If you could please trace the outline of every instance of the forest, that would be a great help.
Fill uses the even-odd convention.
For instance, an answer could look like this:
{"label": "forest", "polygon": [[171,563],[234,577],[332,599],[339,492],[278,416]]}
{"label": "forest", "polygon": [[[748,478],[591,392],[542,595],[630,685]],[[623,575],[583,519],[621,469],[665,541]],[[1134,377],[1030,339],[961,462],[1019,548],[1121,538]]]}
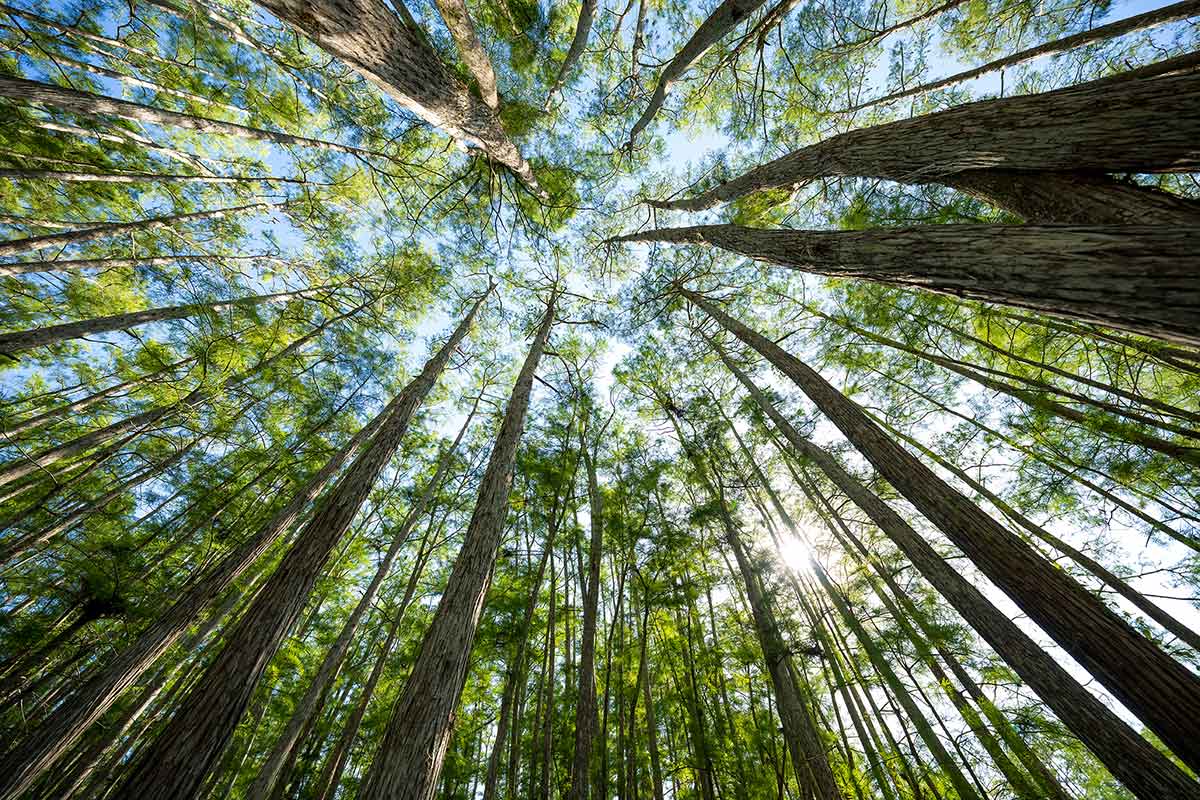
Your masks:
{"label": "forest", "polygon": [[1200,0],[579,0],[0,0],[0,800],[1200,800]]}

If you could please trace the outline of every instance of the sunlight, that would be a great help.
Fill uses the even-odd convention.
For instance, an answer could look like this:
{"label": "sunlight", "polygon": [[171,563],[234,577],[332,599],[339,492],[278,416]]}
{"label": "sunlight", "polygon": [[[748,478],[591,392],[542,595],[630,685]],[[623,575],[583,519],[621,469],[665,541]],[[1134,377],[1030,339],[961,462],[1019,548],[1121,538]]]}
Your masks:
{"label": "sunlight", "polygon": [[799,573],[810,573],[810,559],[812,555],[812,551],[807,542],[800,537],[787,533],[782,533],[779,539],[779,554],[784,564],[793,571]]}

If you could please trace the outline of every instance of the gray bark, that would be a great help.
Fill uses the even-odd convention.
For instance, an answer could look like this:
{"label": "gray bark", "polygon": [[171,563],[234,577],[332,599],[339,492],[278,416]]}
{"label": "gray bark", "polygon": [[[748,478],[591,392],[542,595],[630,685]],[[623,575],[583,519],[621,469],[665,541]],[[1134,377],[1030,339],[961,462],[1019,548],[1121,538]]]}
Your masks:
{"label": "gray bark", "polygon": [[253,260],[274,261],[274,257],[267,255],[230,255],[185,254],[176,256],[125,258],[69,259],[51,261],[31,261],[0,264],[0,276],[53,272],[62,272],[86,269],[134,268],[163,266],[189,260],[204,261],[224,261]]}
{"label": "gray bark", "polygon": [[1065,226],[937,225],[857,231],[764,230],[734,225],[703,225],[655,230],[619,237],[615,241],[703,243],[765,262],[836,278],[857,278],[894,286],[910,287],[963,298],[1025,308],[1051,315],[1082,320],[1186,345],[1200,345],[1200,226]]}
{"label": "gray bark", "polygon": [[563,87],[585,52],[591,29],[598,5],[598,0],[582,0],[576,27],[570,47],[558,71],[550,89],[544,107],[549,110],[556,95],[560,94]]}
{"label": "gray bark", "polygon": [[499,100],[496,76],[487,53],[479,39],[464,0],[435,0],[438,9],[457,46],[460,56],[477,82],[481,97],[488,107],[495,111],[499,110]]}
{"label": "gray bark", "polygon": [[362,784],[358,800],[433,800],[450,739],[455,712],[466,678],[469,655],[492,577],[509,505],[508,498],[517,447],[521,439],[534,376],[552,326],[557,296],[552,296],[513,389],[462,545],[401,697],[396,702],[381,743]]}

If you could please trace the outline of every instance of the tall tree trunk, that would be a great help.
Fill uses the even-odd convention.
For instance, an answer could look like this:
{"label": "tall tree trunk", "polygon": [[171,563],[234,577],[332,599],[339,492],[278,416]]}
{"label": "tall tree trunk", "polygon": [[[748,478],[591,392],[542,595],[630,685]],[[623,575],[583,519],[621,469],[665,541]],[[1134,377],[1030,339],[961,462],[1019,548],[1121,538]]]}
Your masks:
{"label": "tall tree trunk", "polygon": [[365,777],[359,800],[432,800],[451,735],[455,712],[465,681],[470,651],[492,576],[509,504],[508,499],[516,452],[521,438],[535,373],[553,324],[557,295],[553,294],[515,384],[480,489],[476,505],[461,548],[404,690],[394,707],[383,740]]}
{"label": "tall tree trunk", "polygon": [[0,95],[20,102],[54,108],[76,114],[93,116],[108,115],[131,121],[194,130],[201,134],[218,134],[285,145],[311,147],[361,156],[388,156],[361,148],[315,139],[251,127],[235,123],[195,116],[45,83],[7,76],[0,76]]}
{"label": "tall tree trunk", "polygon": [[262,674],[284,636],[302,610],[310,592],[330,554],[352,522],[384,467],[398,449],[414,414],[469,331],[479,307],[490,292],[490,288],[475,303],[445,343],[384,411],[384,418],[368,447],[358,456],[328,495],[321,501],[295,543],[228,638],[224,648],[166,726],[126,776],[119,789],[124,795],[153,800],[192,799],[220,758]]}
{"label": "tall tree trunk", "polygon": [[479,39],[464,0],[435,0],[438,9],[457,46],[459,54],[477,83],[481,97],[488,107],[494,111],[499,111],[499,100],[496,76],[487,53]]}
{"label": "tall tree trunk", "polygon": [[185,318],[206,314],[216,314],[237,308],[250,307],[265,303],[278,303],[304,297],[315,292],[328,291],[329,287],[317,287],[307,289],[252,296],[232,300],[163,307],[95,318],[45,327],[0,334],[0,356],[6,355],[106,332],[125,330],[151,323]]}
{"label": "tall tree trunk", "polygon": [[134,172],[94,172],[30,169],[0,169],[0,177],[15,180],[40,180],[65,182],[131,184],[142,183],[187,184],[195,183],[204,184],[272,183],[284,183],[308,185],[319,185],[299,178],[289,178],[247,175],[220,176]]}
{"label": "tall tree trunk", "polygon": [[545,102],[545,110],[549,110],[553,104],[554,98],[559,94],[585,52],[593,22],[598,5],[598,0],[581,0],[581,6],[573,38],[566,55],[556,74]]}
{"label": "tall tree trunk", "polygon": [[[0,242],[0,256],[13,256],[40,250],[87,243],[112,236],[135,233],[171,227],[180,223],[210,219],[217,219],[232,215],[239,216],[255,211],[286,206],[286,202],[270,203],[263,202],[234,207],[171,215],[132,222],[103,224],[76,230]],[[7,79],[0,78],[0,84]]]}
{"label": "tall tree trunk", "polygon": [[579,650],[579,678],[575,717],[575,735],[570,787],[567,796],[568,800],[588,800],[592,775],[592,753],[597,721],[595,673],[595,646],[603,539],[603,499],[598,483],[593,444],[585,440],[589,434],[587,422],[592,416],[585,411],[585,419],[580,431],[580,448],[586,471],[587,488],[590,510],[590,534],[586,583],[583,588],[583,620],[582,639]]}
{"label": "tall tree trunk", "polygon": [[662,229],[620,237],[618,241],[704,243],[768,263],[839,278],[858,278],[893,286],[913,287],[948,295],[1032,309],[1043,313],[1088,321],[1178,343],[1200,345],[1200,226],[1098,226],[1094,227],[974,225],[940,225],[844,232],[753,229],[735,225],[705,225],[682,228]]}
{"label": "tall tree trunk", "polygon": [[[798,454],[813,461],[901,550],[913,564],[1080,739],[1097,755],[1101,762],[1139,798],[1200,798],[1200,787],[1075,680],[1068,672],[983,596],[981,592],[946,561],[890,507],[849,474],[831,455],[802,437],[741,370],[718,349],[723,361],[748,391],[756,404],[770,419]],[[906,467],[916,476],[928,471],[920,462]],[[908,481],[897,476],[897,488]],[[1075,622],[1080,618],[1072,612],[1070,621]],[[1147,642],[1139,650],[1154,646]],[[1118,640],[1109,637],[1110,646]]]}
{"label": "tall tree trunk", "polygon": [[973,102],[941,112],[839,134],[760,166],[689,199],[651,203],[659,208],[696,211],[768,188],[797,187],[810,180],[836,176],[877,178],[905,183],[942,183],[974,193],[1035,223],[1108,224],[1151,223],[1196,224],[1200,211],[1198,203],[1153,190],[1134,187],[1105,178],[1101,172],[1193,172],[1200,155],[1200,73],[1174,76],[1095,82],[1045,93]]}
{"label": "tall tree trunk", "polygon": [[963,83],[992,72],[1027,63],[1043,57],[1066,52],[1086,45],[1188,18],[1200,13],[1200,3],[1195,0],[1185,0],[1171,5],[1132,16],[1019,51],[974,68],[956,73],[950,76],[896,91],[881,97],[860,102],[841,110],[836,113],[851,113],[876,105],[891,102]]}
{"label": "tall tree trunk", "polygon": [[173,256],[122,258],[69,259],[46,261],[30,261],[0,264],[0,276],[79,270],[86,269],[133,268],[162,266],[189,260],[202,261],[225,261],[252,260],[273,261],[272,257],[265,255],[232,255],[182,254]]}
{"label": "tall tree trunk", "polygon": [[[449,70],[415,27],[403,21],[381,0],[348,0],[334,3],[327,0],[261,0],[260,4],[281,20],[298,29],[324,50],[347,64],[414,114],[458,140],[479,147],[492,159],[510,169],[538,196],[546,197],[528,163],[503,129],[495,112],[472,94]],[[393,4],[403,8],[401,0]]]}
{"label": "tall tree trunk", "polygon": [[636,139],[660,111],[671,88],[707,51],[763,5],[766,0],[723,0],[705,20],[669,62],[661,70],[653,93],[647,106],[631,130],[627,148],[632,149]]}
{"label": "tall tree trunk", "polygon": [[348,653],[360,623],[373,605],[380,589],[397,555],[441,487],[458,447],[478,408],[478,397],[452,444],[444,450],[434,474],[398,528],[373,577],[313,676],[305,693],[298,702],[263,765],[245,795],[248,800],[267,800],[275,791],[277,781],[285,788],[304,731],[310,728]]}

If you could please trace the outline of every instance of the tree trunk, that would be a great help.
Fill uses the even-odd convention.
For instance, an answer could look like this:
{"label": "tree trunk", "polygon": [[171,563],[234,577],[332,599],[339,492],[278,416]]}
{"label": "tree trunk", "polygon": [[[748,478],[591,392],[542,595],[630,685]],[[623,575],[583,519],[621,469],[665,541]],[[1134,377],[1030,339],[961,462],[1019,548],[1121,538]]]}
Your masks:
{"label": "tree trunk", "polygon": [[940,225],[844,232],[753,229],[734,225],[707,225],[657,230],[620,237],[616,241],[657,241],[710,244],[757,260],[838,278],[857,278],[893,286],[912,287],[953,296],[1032,309],[1042,313],[1078,319],[1187,345],[1200,345],[1200,226],[1082,226]]}
{"label": "tree trunk", "polygon": [[69,259],[50,261],[31,261],[0,264],[0,276],[67,271],[86,269],[132,268],[162,266],[188,260],[205,261],[220,261],[255,260],[272,261],[272,257],[264,255],[231,255],[183,254],[175,256],[123,258]]}
{"label": "tree trunk", "polygon": [[973,102],[941,112],[839,134],[760,166],[689,199],[651,203],[659,208],[696,211],[764,189],[799,186],[813,179],[836,176],[877,178],[905,183],[944,183],[985,196],[990,202],[1027,217],[1029,222],[1087,224],[1158,223],[1197,224],[1200,205],[1147,189],[1132,190],[1094,173],[1117,172],[1194,172],[1200,153],[1200,73],[1143,79],[1100,81],[1045,93]]}
{"label": "tree trunk", "polygon": [[508,497],[517,448],[521,438],[535,373],[553,323],[557,296],[553,294],[513,389],[462,545],[430,626],[426,632],[410,676],[393,709],[383,740],[365,777],[359,796],[360,800],[432,800],[450,739],[455,712],[465,681],[470,652],[491,580],[509,504]]}
{"label": "tree trunk", "polygon": [[478,398],[451,446],[444,451],[434,474],[398,528],[373,577],[313,676],[305,693],[298,702],[267,758],[245,795],[248,800],[269,800],[279,783],[282,790],[286,785],[303,732],[309,729],[337,675],[354,639],[360,623],[373,604],[394,560],[441,487],[458,447],[478,408]]}
{"label": "tree trunk", "polygon": [[580,431],[580,447],[586,471],[587,487],[590,510],[590,538],[588,550],[587,580],[583,588],[583,620],[582,639],[579,650],[579,677],[575,719],[575,735],[570,787],[567,796],[568,800],[587,800],[591,783],[593,742],[595,736],[597,720],[595,674],[595,645],[600,587],[600,578],[603,541],[603,499],[598,485],[595,458],[591,443],[586,441],[588,414]]}
{"label": "tree trunk", "polygon": [[7,76],[0,76],[0,95],[20,102],[54,108],[76,114],[93,116],[108,115],[135,122],[194,130],[203,135],[226,135],[289,146],[303,146],[340,152],[358,156],[388,156],[372,151],[332,142],[261,129],[224,121],[195,116],[45,83]]}
{"label": "tree trunk", "polygon": [[265,303],[279,303],[306,296],[315,292],[328,291],[328,286],[276,293],[208,303],[198,303],[156,308],[90,319],[50,326],[0,334],[0,356],[107,332],[124,330],[151,323],[185,318],[206,314],[216,314],[237,308],[250,307]]}
{"label": "tree trunk", "polygon": [[436,0],[437,7],[458,48],[459,54],[477,83],[481,97],[488,107],[494,111],[499,111],[499,100],[496,77],[488,55],[479,39],[464,0]]}
{"label": "tree trunk", "polygon": [[298,536],[296,542],[227,639],[224,648],[166,726],[127,775],[120,788],[121,794],[152,800],[181,800],[194,797],[211,770],[215,767],[271,657],[300,612],[327,559],[352,522],[379,475],[398,448],[414,414],[465,337],[490,288],[475,303],[446,342],[383,412],[383,419],[369,446],[356,458],[332,490],[322,500]]}
{"label": "tree trunk", "polygon": [[[750,393],[755,402],[782,433],[797,454],[813,461],[904,553],[920,572],[1108,768],[1141,800],[1160,798],[1200,798],[1200,787],[1089,692],[944,559],[891,508],[843,469],[833,457],[801,436],[741,370],[718,349],[726,365]],[[1054,592],[1065,624],[1080,620],[1074,610],[1066,615],[1060,593]],[[912,458],[906,467],[914,477],[928,471]],[[1159,651],[1143,640],[1135,649]],[[910,482],[897,475],[896,487]],[[1108,636],[1109,643],[1115,649],[1116,637]],[[1121,640],[1130,639],[1122,630]],[[1074,599],[1081,589],[1068,595]],[[1088,607],[1095,601],[1089,595]]]}
{"label": "tree trunk", "polygon": [[93,172],[26,169],[0,169],[0,178],[15,180],[40,180],[64,182],[131,184],[140,183],[187,184],[191,183],[212,184],[231,184],[257,182],[268,183],[285,183],[307,185],[319,185],[299,178],[282,178],[278,177],[245,175],[223,176],[126,172]]}
{"label": "tree trunk", "polygon": [[855,104],[836,113],[851,113],[876,105],[891,102],[963,83],[992,72],[1027,63],[1043,57],[1066,52],[1086,45],[1188,18],[1200,13],[1200,3],[1195,0],[1185,0],[1162,8],[1156,9],[1035,46],[944,78],[893,92],[885,96]]}
{"label": "tree trunk", "polygon": [[[262,202],[236,207],[179,214],[130,222],[106,223],[82,229],[0,242],[0,256],[13,256],[54,247],[56,248],[87,243],[109,237],[171,227],[179,223],[210,219],[217,219],[232,215],[239,216],[255,211],[286,206],[287,202],[273,203]],[[7,79],[0,77],[0,85]]]}
{"label": "tree trunk", "polygon": [[555,97],[559,94],[586,50],[590,32],[598,5],[598,0],[581,0],[581,7],[572,41],[568,51],[559,69],[548,93],[545,105],[547,112],[551,107]]}
{"label": "tree trunk", "polygon": [[[325,51],[343,61],[410,111],[433,126],[441,128],[457,140],[479,147],[492,159],[510,169],[538,196],[546,197],[526,160],[504,131],[496,114],[484,103],[472,96],[469,91],[447,68],[417,30],[404,22],[382,0],[347,0],[340,2],[325,0],[261,0],[260,4],[281,20],[299,30]],[[395,5],[403,8],[402,0],[396,0]]]}
{"label": "tree trunk", "polygon": [[636,139],[660,111],[671,88],[708,50],[764,4],[765,0],[723,0],[718,7],[708,16],[691,37],[662,69],[649,103],[631,130],[627,148],[632,149]]}

